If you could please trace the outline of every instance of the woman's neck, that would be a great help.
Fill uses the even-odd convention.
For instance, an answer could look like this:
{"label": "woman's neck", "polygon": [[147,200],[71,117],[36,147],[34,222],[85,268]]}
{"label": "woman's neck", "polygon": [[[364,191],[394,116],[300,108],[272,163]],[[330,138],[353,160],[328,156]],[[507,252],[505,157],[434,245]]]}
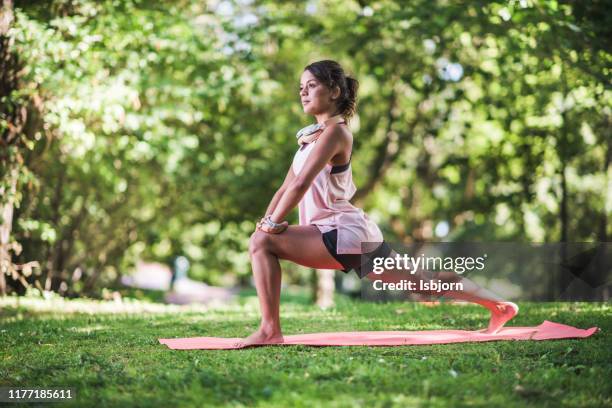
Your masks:
{"label": "woman's neck", "polygon": [[326,112],[327,113],[324,113],[316,115],[315,116],[316,119],[318,124],[322,124],[324,123],[331,118],[335,116],[337,116],[340,114],[336,113],[334,114]]}

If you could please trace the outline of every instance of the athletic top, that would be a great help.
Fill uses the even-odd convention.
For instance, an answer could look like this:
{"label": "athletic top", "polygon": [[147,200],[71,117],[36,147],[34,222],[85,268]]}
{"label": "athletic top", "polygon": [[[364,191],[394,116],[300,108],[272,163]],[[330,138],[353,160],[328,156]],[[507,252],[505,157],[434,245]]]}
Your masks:
{"label": "athletic top", "polygon": [[[379,243],[370,249],[366,247],[365,252],[369,252],[383,242],[383,236],[376,223],[371,220],[364,211],[354,206],[349,202],[356,190],[352,177],[351,162],[340,166],[333,166],[327,163],[324,169],[316,176],[311,185],[299,203],[299,225],[316,225],[322,234],[337,228],[337,254],[362,254],[361,242]],[[293,158],[292,166],[294,173],[298,175],[317,141],[302,145]]]}

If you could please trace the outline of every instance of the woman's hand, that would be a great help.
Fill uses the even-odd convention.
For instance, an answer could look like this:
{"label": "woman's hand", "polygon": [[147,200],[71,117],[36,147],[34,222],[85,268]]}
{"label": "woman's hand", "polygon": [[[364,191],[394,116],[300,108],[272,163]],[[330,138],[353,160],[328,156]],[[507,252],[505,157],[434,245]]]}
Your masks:
{"label": "woman's hand", "polygon": [[256,231],[261,228],[261,227],[264,223],[265,216],[261,218],[256,224]]}
{"label": "woman's hand", "polygon": [[273,228],[269,226],[266,224],[262,225],[260,229],[261,230],[267,233],[278,234],[282,233],[283,232],[287,229],[289,225],[287,221],[283,221],[280,226]]}
{"label": "woman's hand", "polygon": [[267,224],[265,220],[267,216],[261,219],[257,224],[257,229],[267,233],[278,234],[279,234],[285,231],[288,227],[289,223],[286,221],[281,222],[278,226],[273,227],[268,224]]}

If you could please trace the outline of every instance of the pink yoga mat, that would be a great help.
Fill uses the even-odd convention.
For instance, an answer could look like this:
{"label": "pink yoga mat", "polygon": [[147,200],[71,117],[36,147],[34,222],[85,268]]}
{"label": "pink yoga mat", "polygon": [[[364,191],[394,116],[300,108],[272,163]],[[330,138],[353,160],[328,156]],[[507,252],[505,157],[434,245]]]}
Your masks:
{"label": "pink yoga mat", "polygon": [[[477,342],[504,340],[543,340],[573,338],[586,338],[597,332],[600,328],[581,329],[566,325],[545,320],[541,325],[534,327],[505,327],[494,334],[486,334],[479,331],[453,330],[403,331],[377,331],[325,333],[290,335],[284,336],[285,341],[282,345],[337,346],[390,346]],[[236,338],[194,337],[190,338],[158,339],[160,343],[166,345],[171,349],[180,350],[203,349],[217,350],[224,349],[236,349],[235,343],[242,339]]]}

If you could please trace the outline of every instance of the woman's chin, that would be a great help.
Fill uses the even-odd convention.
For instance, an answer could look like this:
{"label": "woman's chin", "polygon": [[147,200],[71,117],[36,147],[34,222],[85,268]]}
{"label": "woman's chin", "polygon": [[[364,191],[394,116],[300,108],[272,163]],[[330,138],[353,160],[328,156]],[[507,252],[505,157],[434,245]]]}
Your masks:
{"label": "woman's chin", "polygon": [[313,110],[310,106],[307,105],[303,107],[303,112],[306,114],[314,116],[317,112]]}

